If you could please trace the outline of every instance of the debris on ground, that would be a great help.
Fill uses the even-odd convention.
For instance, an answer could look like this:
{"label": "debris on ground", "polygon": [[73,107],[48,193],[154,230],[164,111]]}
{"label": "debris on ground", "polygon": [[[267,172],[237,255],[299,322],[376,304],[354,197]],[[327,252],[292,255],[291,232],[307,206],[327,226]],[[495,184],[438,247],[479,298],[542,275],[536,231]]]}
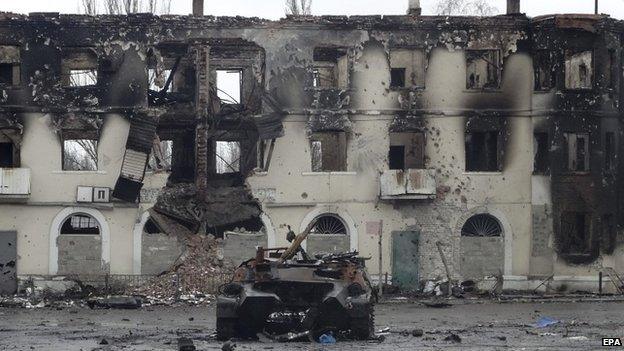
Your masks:
{"label": "debris on ground", "polygon": [[450,307],[453,305],[449,303],[441,300],[434,300],[432,301],[423,301],[422,304],[428,307],[433,308],[445,308]]}
{"label": "debris on ground", "polygon": [[550,317],[548,317],[544,316],[546,317],[541,317],[535,324],[534,326],[537,328],[544,328],[549,326],[554,325],[559,323],[559,321]]}
{"label": "debris on ground", "polygon": [[226,341],[222,346],[221,350],[224,351],[233,351],[235,350],[237,345],[236,344],[229,341]]}
{"label": "debris on ground", "polygon": [[107,339],[104,338],[103,337],[99,343],[99,345],[108,345],[109,343]]}
{"label": "debris on ground", "polygon": [[137,297],[123,296],[112,296],[104,298],[97,298],[91,299],[87,301],[87,305],[92,309],[96,308],[117,309],[136,309],[141,308],[142,304],[142,299]]}
{"label": "debris on ground", "polygon": [[462,341],[461,337],[459,335],[452,333],[446,337],[445,338],[444,340],[446,341],[450,341],[456,343],[461,343]]}
{"label": "debris on ground", "polygon": [[336,339],[334,338],[332,334],[324,334],[319,337],[319,342],[322,344],[334,344],[336,343]]}
{"label": "debris on ground", "polygon": [[421,329],[414,329],[411,334],[412,336],[417,337],[422,337],[424,335],[424,331]]}
{"label": "debris on ground", "polygon": [[232,270],[224,262],[223,257],[218,252],[218,239],[211,235],[190,235],[183,238],[187,245],[186,252],[182,254],[169,270],[152,279],[147,284],[131,289],[130,293],[143,296],[152,304],[169,304],[178,301],[193,305],[208,304],[212,302],[214,298],[208,291],[214,291],[221,283],[221,277]]}
{"label": "debris on ground", "polygon": [[193,342],[194,341],[189,338],[183,337],[178,339],[178,351],[195,351],[196,349]]}

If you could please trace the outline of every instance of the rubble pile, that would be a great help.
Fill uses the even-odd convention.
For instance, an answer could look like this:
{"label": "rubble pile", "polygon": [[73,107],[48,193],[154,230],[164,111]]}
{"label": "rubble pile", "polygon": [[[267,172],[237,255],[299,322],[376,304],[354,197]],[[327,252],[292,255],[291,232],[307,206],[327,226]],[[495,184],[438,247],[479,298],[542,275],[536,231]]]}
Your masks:
{"label": "rubble pile", "polygon": [[218,239],[211,235],[191,235],[185,237],[187,249],[169,270],[157,276],[145,285],[132,289],[127,293],[144,296],[152,304],[166,304],[178,301],[193,304],[202,304],[212,302],[214,292],[231,277],[232,267],[227,266],[224,261],[223,256],[218,249]]}

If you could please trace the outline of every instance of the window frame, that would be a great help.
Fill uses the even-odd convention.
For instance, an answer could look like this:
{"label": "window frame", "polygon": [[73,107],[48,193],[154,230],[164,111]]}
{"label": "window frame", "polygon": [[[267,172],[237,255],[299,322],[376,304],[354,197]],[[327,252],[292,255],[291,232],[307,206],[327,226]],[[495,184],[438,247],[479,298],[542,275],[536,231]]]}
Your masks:
{"label": "window frame", "polygon": [[[473,92],[492,91],[500,91],[502,84],[502,79],[504,62],[502,53],[500,49],[496,48],[481,48],[477,49],[465,49],[465,61],[466,75],[465,79],[466,83],[465,87],[467,91]],[[469,75],[470,71],[470,55],[479,52],[491,52],[496,54],[496,58],[498,62],[498,67],[496,67],[496,86],[491,86],[471,87]],[[492,65],[487,61],[485,59],[486,65]],[[483,59],[482,55],[479,59]],[[489,69],[487,70],[488,74],[489,74]]]}

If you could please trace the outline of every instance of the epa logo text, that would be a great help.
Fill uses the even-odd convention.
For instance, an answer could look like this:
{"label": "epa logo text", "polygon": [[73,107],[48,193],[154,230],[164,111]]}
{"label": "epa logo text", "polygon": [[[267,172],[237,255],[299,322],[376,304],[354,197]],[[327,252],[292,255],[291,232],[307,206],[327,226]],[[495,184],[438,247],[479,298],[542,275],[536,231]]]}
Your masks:
{"label": "epa logo text", "polygon": [[619,338],[602,338],[602,346],[622,346],[622,340]]}

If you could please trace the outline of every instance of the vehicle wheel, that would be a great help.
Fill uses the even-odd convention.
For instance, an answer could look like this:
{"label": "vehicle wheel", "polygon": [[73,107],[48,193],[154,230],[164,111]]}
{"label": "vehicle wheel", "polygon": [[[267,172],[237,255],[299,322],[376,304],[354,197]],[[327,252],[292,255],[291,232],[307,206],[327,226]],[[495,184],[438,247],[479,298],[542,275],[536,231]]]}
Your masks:
{"label": "vehicle wheel", "polygon": [[231,318],[217,318],[216,327],[217,340],[221,341],[225,341],[230,339],[236,336],[236,329],[237,319]]}
{"label": "vehicle wheel", "polygon": [[372,304],[369,304],[367,308],[368,308],[368,312],[367,317],[363,318],[355,318],[351,319],[351,337],[357,340],[367,340],[371,338],[374,334],[374,313]]}

